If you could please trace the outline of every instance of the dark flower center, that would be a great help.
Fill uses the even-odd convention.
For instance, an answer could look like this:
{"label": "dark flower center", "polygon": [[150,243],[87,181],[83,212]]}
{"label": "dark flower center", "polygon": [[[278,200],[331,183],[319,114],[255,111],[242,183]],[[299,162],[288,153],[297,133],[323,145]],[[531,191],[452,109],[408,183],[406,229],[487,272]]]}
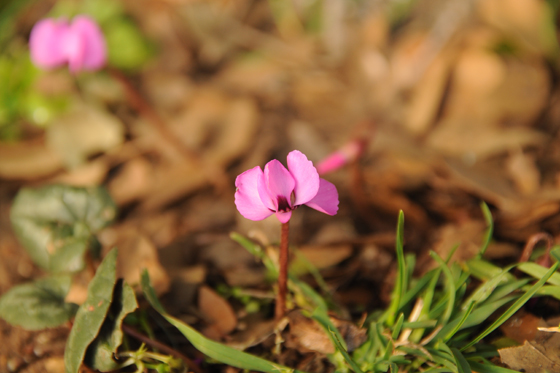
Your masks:
{"label": "dark flower center", "polygon": [[291,210],[292,209],[289,203],[286,198],[287,197],[281,196],[277,196],[278,206],[278,211],[283,212],[287,212]]}

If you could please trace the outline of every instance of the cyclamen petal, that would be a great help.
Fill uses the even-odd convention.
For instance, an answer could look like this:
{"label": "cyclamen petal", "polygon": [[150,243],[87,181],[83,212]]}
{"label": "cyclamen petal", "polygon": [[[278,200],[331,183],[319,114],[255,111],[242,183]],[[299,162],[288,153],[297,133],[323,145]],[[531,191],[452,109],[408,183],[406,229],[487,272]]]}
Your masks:
{"label": "cyclamen petal", "polygon": [[81,57],[81,69],[88,70],[96,70],[102,67],[106,61],[106,46],[104,37],[99,27],[94,20],[87,16],[82,15],[75,17],[71,26],[73,32],[79,35],[83,42],[84,46],[83,54]]}
{"label": "cyclamen petal", "polygon": [[320,179],[320,185],[319,190],[316,196],[310,201],[306,205],[321,212],[325,213],[329,215],[335,215],[337,212],[339,203],[338,194],[335,185],[324,179]]}
{"label": "cyclamen petal", "polygon": [[299,151],[295,150],[288,154],[287,160],[289,173],[294,177],[296,183],[294,191],[295,193],[295,200],[294,205],[301,205],[311,200],[317,193],[319,189],[319,174],[311,161],[309,161],[305,155]]}
{"label": "cyclamen petal", "polygon": [[294,206],[291,205],[291,195],[295,186],[295,181],[289,171],[277,160],[269,161],[265,167],[264,173],[265,183],[269,194],[275,204],[276,211],[283,208],[285,206],[279,206],[279,197],[283,197],[288,203],[290,208]]}
{"label": "cyclamen petal", "polygon": [[246,218],[253,220],[262,220],[274,213],[279,221],[284,224],[290,220],[293,210],[301,204],[305,204],[319,211],[332,215],[338,211],[338,194],[336,188],[332,183],[319,178],[317,170],[304,154],[298,151],[293,151],[288,156],[288,170],[279,161],[273,160],[267,163],[263,172],[258,166],[239,175],[236,179],[235,203],[240,213]]}
{"label": "cyclamen petal", "polygon": [[68,29],[68,23],[64,20],[60,20],[44,19],[35,24],[31,32],[29,41],[30,49],[30,54],[32,62],[37,66],[41,68],[48,69],[60,66],[66,62],[66,58],[61,48],[60,41],[66,33]]}
{"label": "cyclamen petal", "polygon": [[258,166],[241,174],[236,178],[235,185],[237,189],[235,193],[235,203],[238,210],[245,218],[256,221],[264,219],[274,213],[264,205],[259,196],[258,189],[258,179],[262,177],[263,173],[260,167]]}
{"label": "cyclamen petal", "polygon": [[84,15],[75,17],[71,25],[65,20],[44,19],[38,22],[31,31],[29,46],[32,62],[40,68],[50,69],[68,63],[70,71],[75,72],[83,70],[97,70],[105,64],[107,57],[105,39],[98,25],[90,17]]}

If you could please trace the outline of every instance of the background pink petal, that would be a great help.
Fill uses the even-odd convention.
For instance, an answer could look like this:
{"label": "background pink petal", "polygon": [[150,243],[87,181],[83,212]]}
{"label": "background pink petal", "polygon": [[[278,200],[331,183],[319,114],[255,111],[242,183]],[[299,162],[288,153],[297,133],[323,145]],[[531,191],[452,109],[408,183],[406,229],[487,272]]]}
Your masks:
{"label": "background pink petal", "polygon": [[257,187],[258,179],[262,177],[263,173],[260,167],[258,166],[241,174],[236,178],[235,185],[237,189],[235,193],[235,203],[240,214],[248,219],[256,221],[264,219],[273,214],[263,203],[260,198]]}
{"label": "background pink petal", "polygon": [[96,70],[104,66],[106,59],[106,45],[104,36],[100,28],[94,20],[87,16],[82,15],[74,18],[71,27],[72,32],[79,36],[83,42],[84,47],[83,54],[81,57],[81,65],[84,70]]}
{"label": "background pink petal", "polygon": [[71,26],[63,37],[60,43],[60,47],[65,56],[69,66],[69,70],[72,72],[76,72],[80,71],[84,69],[83,63],[86,51],[87,46],[85,40],[80,33],[75,31]]}
{"label": "background pink petal", "polygon": [[319,190],[316,196],[310,201],[305,204],[312,208],[327,214],[329,215],[333,215],[337,214],[339,202],[337,189],[333,184],[328,181],[324,179],[320,179],[320,183]]}
{"label": "background pink petal", "polygon": [[294,150],[288,154],[287,160],[289,172],[290,172],[295,180],[295,205],[299,205],[304,204],[312,199],[317,193],[319,189],[319,175],[316,168],[314,167],[312,162],[308,160],[306,156],[298,150]]}
{"label": "background pink petal", "polygon": [[29,43],[31,59],[36,66],[47,69],[59,66],[66,62],[66,58],[61,48],[60,42],[64,37],[68,30],[69,26],[65,20],[44,19],[36,23],[31,32]]}
{"label": "background pink petal", "polygon": [[272,160],[266,164],[264,174],[265,184],[268,190],[269,194],[273,199],[277,210],[277,196],[284,196],[290,203],[291,194],[295,186],[295,181],[289,171],[277,160]]}

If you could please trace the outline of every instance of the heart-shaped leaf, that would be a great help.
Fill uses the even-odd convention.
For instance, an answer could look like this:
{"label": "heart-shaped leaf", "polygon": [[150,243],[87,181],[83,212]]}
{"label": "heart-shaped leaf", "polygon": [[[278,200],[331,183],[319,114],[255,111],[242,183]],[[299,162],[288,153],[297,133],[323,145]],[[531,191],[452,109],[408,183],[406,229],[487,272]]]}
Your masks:
{"label": "heart-shaped leaf", "polygon": [[63,302],[70,288],[71,280],[69,276],[57,276],[59,277],[46,278],[38,280],[32,283],[15,286],[0,298],[0,317],[13,325],[18,325],[28,330],[38,330],[46,328],[59,326],[72,318],[75,314],[78,308],[77,304]]}
{"label": "heart-shaped leaf", "polygon": [[22,189],[15,198],[11,211],[11,219],[14,230],[20,241],[36,264],[52,272],[73,272],[81,270],[84,266],[84,254],[88,248],[94,249],[98,246],[94,234],[113,220],[116,215],[116,206],[105,189],[101,187],[84,188],[61,185],[51,185],[38,189]]}
{"label": "heart-shaped leaf", "polygon": [[86,353],[87,348],[97,336],[105,319],[111,305],[116,281],[116,268],[117,250],[115,249],[109,252],[100,265],[88,288],[88,295],[86,300],[80,307],[77,312],[74,323],[67,341],[64,358],[67,373],[77,373]]}
{"label": "heart-shaped leaf", "polygon": [[95,369],[104,372],[110,371],[119,368],[119,364],[113,359],[113,355],[122,343],[123,334],[121,327],[124,317],[135,310],[138,306],[134,292],[130,286],[122,280],[119,280],[115,287],[111,307],[98,335],[88,348],[85,359],[86,364]]}

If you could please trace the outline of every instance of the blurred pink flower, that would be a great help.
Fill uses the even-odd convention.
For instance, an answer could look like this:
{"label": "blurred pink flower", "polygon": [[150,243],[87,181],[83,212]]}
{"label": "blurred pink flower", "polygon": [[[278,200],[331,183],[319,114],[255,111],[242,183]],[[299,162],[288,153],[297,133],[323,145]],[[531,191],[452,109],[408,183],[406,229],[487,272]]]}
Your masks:
{"label": "blurred pink flower", "polygon": [[353,139],[338,150],[328,156],[317,165],[318,174],[323,175],[335,171],[349,163],[354,161],[362,155],[366,147],[366,141],[359,139]]}
{"label": "blurred pink flower", "polygon": [[267,163],[263,172],[259,166],[246,171],[238,176],[235,183],[237,189],[235,193],[235,203],[239,212],[247,219],[258,221],[266,218],[274,213],[281,223],[285,223],[289,221],[293,210],[303,204],[329,215],[335,215],[338,210],[338,192],[333,184],[319,177],[317,170],[304,154],[299,151],[295,150],[287,155],[288,170],[277,160],[273,160]]}
{"label": "blurred pink flower", "polygon": [[31,32],[29,43],[32,62],[40,68],[49,69],[61,66],[67,63],[71,72],[75,73],[84,70],[96,70],[102,68],[106,61],[106,46],[104,37],[97,23],[88,16],[81,15],[74,18],[71,24],[66,19],[44,19],[35,24]]}

